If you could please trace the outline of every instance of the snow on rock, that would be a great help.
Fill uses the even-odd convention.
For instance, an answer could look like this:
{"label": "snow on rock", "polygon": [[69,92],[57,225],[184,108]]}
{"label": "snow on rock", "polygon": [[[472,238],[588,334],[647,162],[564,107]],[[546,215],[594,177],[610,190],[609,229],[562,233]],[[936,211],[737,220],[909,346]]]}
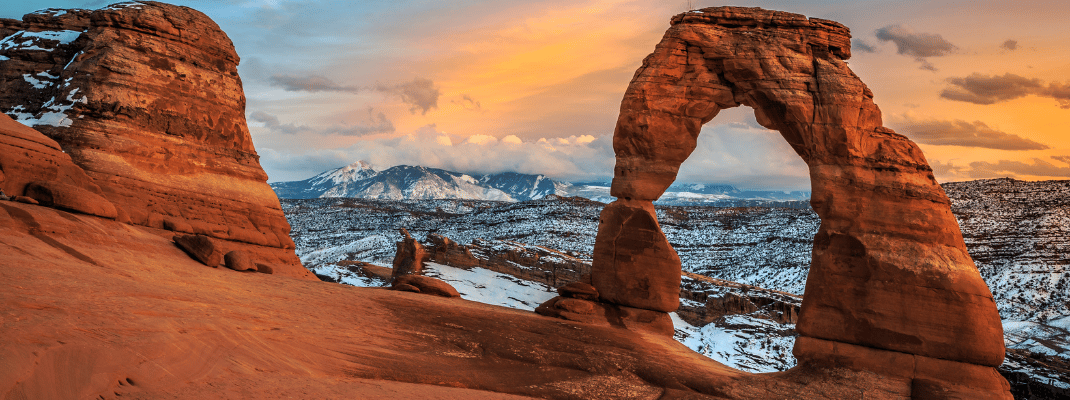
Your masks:
{"label": "snow on rock", "polygon": [[756,373],[784,371],[794,366],[796,361],[791,352],[797,335],[794,330],[795,324],[782,324],[748,315],[732,315],[723,317],[712,323],[702,327],[695,327],[683,320],[675,313],[671,313],[675,329],[674,338],[686,346],[699,353],[721,363],[744,371]]}
{"label": "snow on rock", "polygon": [[521,279],[505,274],[477,267],[469,270],[457,268],[435,263],[426,263],[424,275],[440,279],[448,283],[458,290],[462,298],[482,303],[495,305],[524,310],[532,311],[540,304],[556,296],[556,291],[543,285]]}

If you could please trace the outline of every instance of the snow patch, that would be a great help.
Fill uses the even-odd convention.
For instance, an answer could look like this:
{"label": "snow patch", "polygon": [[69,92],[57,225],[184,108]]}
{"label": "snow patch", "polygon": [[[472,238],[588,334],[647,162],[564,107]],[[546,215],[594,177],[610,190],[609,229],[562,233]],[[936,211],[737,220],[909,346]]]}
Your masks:
{"label": "snow patch", "polygon": [[128,1],[126,2],[116,3],[105,7],[100,10],[121,10],[126,8],[143,9],[139,6],[144,6],[145,4],[140,2],[134,1]]}
{"label": "snow patch", "polygon": [[42,89],[53,84],[53,83],[36,79],[33,75],[29,74],[22,74],[25,81],[31,84],[34,88],[38,89]]}
{"label": "snow patch", "polygon": [[469,270],[457,268],[435,263],[426,263],[424,275],[440,279],[452,285],[460,293],[462,298],[482,303],[524,310],[533,311],[537,306],[550,299],[557,296],[556,291],[549,290],[546,286],[537,283],[524,280],[505,274],[477,267]]}

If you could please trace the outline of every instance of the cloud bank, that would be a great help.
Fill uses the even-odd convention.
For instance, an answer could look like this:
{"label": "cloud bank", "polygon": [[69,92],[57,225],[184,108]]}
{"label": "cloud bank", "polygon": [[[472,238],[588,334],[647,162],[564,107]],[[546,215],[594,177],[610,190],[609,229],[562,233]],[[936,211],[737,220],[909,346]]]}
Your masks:
{"label": "cloud bank", "polygon": [[928,33],[915,33],[899,25],[889,25],[874,31],[877,39],[885,42],[890,41],[896,45],[898,54],[911,56],[921,63],[920,69],[936,71],[935,67],[926,58],[944,56],[950,54],[956,50],[955,46],[938,34]]}
{"label": "cloud bank", "polygon": [[1051,148],[1035,141],[994,129],[980,121],[969,122],[962,120],[919,120],[908,117],[904,117],[894,124],[905,134],[915,141],[923,144],[938,145],[947,145],[984,148],[1002,150],[1043,150]]}
{"label": "cloud bank", "polygon": [[1001,76],[995,75],[984,75],[975,73],[963,78],[952,78],[947,81],[951,85],[942,91],[940,96],[946,99],[984,105],[988,105],[1012,100],[1031,95],[1051,98],[1057,101],[1062,109],[1070,109],[1070,84],[1062,84],[1055,82],[1046,85],[1039,79],[1031,79],[1014,74],[1008,73]]}
{"label": "cloud bank", "polygon": [[[570,181],[607,181],[611,179],[615,159],[612,147],[612,136],[573,135],[565,138],[549,137],[525,141],[514,135],[501,138],[480,134],[463,137],[442,132],[434,125],[428,125],[410,134],[367,138],[345,148],[308,151],[301,153],[266,148],[259,150],[262,164],[273,181],[303,180],[324,171],[364,160],[382,168],[398,165],[420,165],[473,174],[482,174],[509,171],[532,174],[543,174],[552,178]],[[756,188],[780,190],[809,190],[808,168],[778,133],[757,127],[757,122],[750,121],[703,127],[695,153],[682,165],[677,182],[724,183],[743,188]]]}
{"label": "cloud bank", "polygon": [[363,136],[378,133],[393,133],[395,128],[392,122],[381,112],[375,113],[374,109],[367,108],[368,118],[364,123],[353,125],[337,125],[326,127],[313,127],[288,123],[282,124],[277,116],[261,111],[255,111],[249,114],[248,118],[252,121],[262,123],[269,131],[290,135],[295,135],[303,133],[324,136],[332,135],[349,136]]}
{"label": "cloud bank", "polygon": [[[410,106],[410,112],[415,113],[419,110],[423,116],[432,108],[438,108],[438,102],[441,92],[431,79],[415,78],[411,81],[392,85],[378,84],[369,87],[342,85],[328,78],[318,75],[303,75],[275,74],[268,79],[269,85],[288,91],[299,92],[333,92],[356,93],[367,91],[374,91],[398,97],[402,102]],[[469,97],[468,100],[475,104],[479,104]]]}

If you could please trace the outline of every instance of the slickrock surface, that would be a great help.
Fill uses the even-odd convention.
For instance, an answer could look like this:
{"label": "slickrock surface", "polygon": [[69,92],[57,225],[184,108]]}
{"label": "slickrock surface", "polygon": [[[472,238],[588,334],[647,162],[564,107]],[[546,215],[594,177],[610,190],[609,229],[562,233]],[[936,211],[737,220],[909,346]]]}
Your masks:
{"label": "slickrock surface", "polygon": [[[239,59],[229,38],[204,14],[188,8],[148,1],[120,3],[97,10],[46,10],[26,15],[22,20],[0,20],[0,32],[5,38],[0,47],[0,111],[38,130],[55,140],[96,184],[103,195],[132,223],[155,228],[167,227],[181,233],[198,234],[270,248],[292,249],[289,226],[259,164],[244,117],[245,100],[237,70]],[[281,264],[299,275],[300,262],[293,256]]]}
{"label": "slickrock surface", "polygon": [[797,370],[784,373],[755,375],[738,372],[705,358],[668,337],[572,322],[458,299],[351,286],[205,267],[171,243],[172,232],[38,206],[0,201],[0,326],[0,398],[64,399],[77,398],[205,399],[224,398],[348,398],[513,399],[523,396],[556,399],[646,399],[669,398],[710,399],[845,399],[866,393],[866,398],[902,398],[910,394],[909,381],[891,379],[871,372],[844,370]]}
{"label": "slickrock surface", "polygon": [[[659,197],[674,180],[679,167],[695,148],[701,125],[713,119],[721,109],[745,105],[754,108],[758,123],[778,131],[809,166],[813,191],[811,205],[823,221],[814,243],[813,258],[797,328],[803,337],[794,348],[801,364],[844,365],[912,378],[927,391],[952,390],[959,395],[1009,397],[1006,382],[994,371],[1004,357],[1002,328],[992,296],[967,252],[947,198],[917,145],[884,126],[870,90],[851,72],[845,61],[850,55],[849,29],[835,22],[758,8],[718,7],[677,15],[660,43],[637,72],[625,94],[613,139],[617,160],[611,194],[621,199],[605,208],[596,241],[592,279],[602,296],[620,291],[613,301],[661,311],[663,303],[646,299],[675,297],[679,288],[655,283],[660,273],[679,277],[678,258],[660,249],[668,245],[656,224],[640,232],[619,229],[617,221],[629,217],[636,202],[648,204]],[[985,372],[970,376],[930,375],[917,365],[948,362],[974,364]]]}

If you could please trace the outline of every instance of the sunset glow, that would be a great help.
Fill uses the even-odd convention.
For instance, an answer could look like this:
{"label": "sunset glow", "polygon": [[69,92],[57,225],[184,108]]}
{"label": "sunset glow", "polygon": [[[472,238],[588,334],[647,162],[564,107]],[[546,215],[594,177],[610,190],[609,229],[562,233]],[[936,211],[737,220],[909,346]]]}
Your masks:
{"label": "sunset glow", "polygon": [[[686,11],[687,1],[652,2],[617,0],[566,1],[442,2],[248,1],[216,2],[176,1],[202,11],[218,22],[234,42],[243,62],[239,67],[248,100],[247,116],[262,163],[273,181],[301,179],[363,158],[377,165],[416,164],[476,173],[513,171],[580,180],[608,179],[612,175],[613,156],[610,141],[623,92],[645,56],[653,50],[673,15]],[[1070,179],[1070,36],[1064,22],[1070,4],[1058,0],[1023,4],[1001,1],[975,2],[966,7],[957,2],[835,1],[750,1],[734,4],[781,10],[838,21],[851,28],[854,42],[852,69],[870,86],[888,126],[920,143],[939,180],[950,181],[1008,176],[1029,179]],[[681,172],[681,180],[794,189],[808,187],[805,166],[775,134],[757,127],[749,110],[731,110],[705,126],[700,148]],[[4,17],[16,18],[39,7],[3,0]],[[94,1],[53,1],[46,6],[98,8]],[[723,5],[693,0],[695,8]]]}

